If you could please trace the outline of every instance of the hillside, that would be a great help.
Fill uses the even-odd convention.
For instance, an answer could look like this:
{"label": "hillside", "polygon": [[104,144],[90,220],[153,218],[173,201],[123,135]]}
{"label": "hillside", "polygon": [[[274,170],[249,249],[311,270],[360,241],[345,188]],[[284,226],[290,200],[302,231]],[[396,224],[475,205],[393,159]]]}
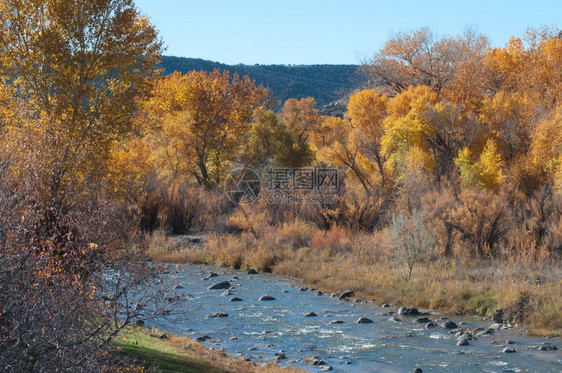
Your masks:
{"label": "hillside", "polygon": [[229,65],[201,59],[163,56],[161,66],[165,69],[164,73],[169,74],[175,71],[186,73],[193,70],[211,71],[217,68],[241,75],[249,75],[258,84],[262,84],[270,90],[271,97],[278,100],[282,103],[290,98],[314,97],[320,107],[339,99],[354,88],[358,80],[357,71],[358,65]]}

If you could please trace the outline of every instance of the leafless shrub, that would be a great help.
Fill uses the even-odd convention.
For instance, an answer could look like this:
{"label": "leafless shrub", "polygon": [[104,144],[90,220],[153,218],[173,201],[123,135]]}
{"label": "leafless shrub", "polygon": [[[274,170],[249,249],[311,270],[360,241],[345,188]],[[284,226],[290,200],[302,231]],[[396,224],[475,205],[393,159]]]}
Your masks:
{"label": "leafless shrub", "polygon": [[402,261],[407,265],[408,271],[406,280],[410,280],[413,269],[416,263],[421,259],[428,256],[435,243],[435,240],[430,230],[427,229],[424,223],[422,213],[418,211],[415,211],[409,216],[402,212],[399,212],[393,215],[389,228],[388,237],[391,248],[398,259]]}

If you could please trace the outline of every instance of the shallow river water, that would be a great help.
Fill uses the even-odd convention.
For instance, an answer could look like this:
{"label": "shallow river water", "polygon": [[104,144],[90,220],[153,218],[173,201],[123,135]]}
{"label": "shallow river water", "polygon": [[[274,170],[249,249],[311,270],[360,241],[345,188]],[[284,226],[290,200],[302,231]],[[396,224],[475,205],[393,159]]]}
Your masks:
{"label": "shallow river water", "polygon": [[[416,317],[400,316],[403,322],[393,322],[381,313],[397,310],[393,308],[382,308],[372,303],[364,304],[339,300],[328,295],[316,295],[316,291],[299,291],[300,285],[294,280],[269,274],[249,275],[243,272],[192,265],[163,265],[169,268],[166,280],[171,289],[180,284],[177,294],[187,299],[176,302],[176,307],[183,312],[158,320],[157,329],[195,338],[206,335],[213,338],[203,343],[206,347],[222,348],[226,352],[238,357],[247,357],[259,364],[275,361],[277,354],[282,353],[287,357],[277,363],[316,372],[321,370],[323,366],[313,366],[310,362],[312,356],[322,360],[336,372],[410,372],[416,367],[421,367],[424,372],[562,372],[562,340],[523,336],[522,329],[500,330],[489,336],[479,337],[467,346],[456,346],[457,337],[441,327],[429,329],[415,322]],[[487,327],[491,324],[477,318],[450,316],[451,320],[467,328]],[[228,279],[233,286],[230,296],[222,295],[226,290],[208,290],[209,285]],[[526,347],[539,345],[545,341],[559,346],[557,351],[528,351]],[[513,341],[509,346],[516,349],[516,353],[503,353],[506,338]],[[227,317],[209,319],[208,315],[215,312],[229,313]],[[368,324],[357,324],[358,317],[367,317],[375,322]],[[268,294],[277,300],[259,301],[260,296]],[[205,280],[210,271],[218,272],[218,277]],[[315,312],[318,317],[304,317],[307,312]],[[240,297],[243,301],[229,301],[234,296]],[[334,320],[343,320],[342,324],[329,324]],[[429,319],[438,319],[438,315],[430,315]]]}

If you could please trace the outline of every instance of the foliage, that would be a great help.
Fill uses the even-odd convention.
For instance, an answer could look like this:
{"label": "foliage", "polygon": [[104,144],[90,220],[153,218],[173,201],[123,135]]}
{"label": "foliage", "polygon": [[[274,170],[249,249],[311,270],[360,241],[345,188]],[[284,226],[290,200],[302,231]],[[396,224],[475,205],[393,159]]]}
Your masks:
{"label": "foliage", "polygon": [[476,162],[471,163],[470,156],[470,152],[467,147],[460,151],[458,157],[455,161],[459,167],[463,182],[468,186],[472,186],[477,185],[487,190],[498,191],[503,179],[503,173],[502,168],[504,163],[495,143],[492,139],[489,139],[484,149],[479,158]]}
{"label": "foliage", "polygon": [[131,130],[130,114],[134,106],[134,97],[146,87],[147,78],[154,75],[162,47],[155,30],[146,17],[140,15],[131,0],[91,1],[77,1],[70,4],[66,2],[41,0],[26,2],[14,0],[3,0],[0,5],[3,16],[0,22],[0,73],[4,81],[9,81],[18,87],[10,92],[26,101],[32,117],[37,119],[33,126],[25,128],[21,120],[14,123],[14,136],[29,136],[29,133],[39,132],[44,142],[38,144],[47,154],[45,161],[52,165],[53,171],[49,184],[51,196],[58,198],[63,194],[66,182],[72,178],[88,177],[90,173],[100,173],[107,161],[111,146]]}
{"label": "foliage", "polygon": [[262,104],[268,92],[262,87],[256,87],[253,81],[246,76],[241,78],[236,74],[232,79],[229,73],[215,70],[209,74],[195,71],[185,75],[175,73],[160,80],[153,89],[149,97],[140,104],[146,115],[140,119],[147,128],[147,139],[154,149],[154,161],[158,169],[162,170],[161,177],[165,180],[170,181],[184,178],[188,174],[195,178],[199,184],[208,189],[218,185],[223,179],[227,163],[235,160],[242,145],[244,134],[248,131],[254,110]]}

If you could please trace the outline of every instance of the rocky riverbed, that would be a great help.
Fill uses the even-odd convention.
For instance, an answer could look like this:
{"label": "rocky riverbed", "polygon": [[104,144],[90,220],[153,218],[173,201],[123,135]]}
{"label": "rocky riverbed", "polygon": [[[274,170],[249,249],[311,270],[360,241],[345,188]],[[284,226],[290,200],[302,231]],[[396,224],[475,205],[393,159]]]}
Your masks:
{"label": "rocky riverbed", "polygon": [[164,331],[191,336],[211,348],[219,349],[257,364],[272,362],[313,371],[358,372],[410,372],[417,368],[430,372],[562,372],[562,342],[559,338],[549,339],[524,336],[524,325],[512,326],[499,323],[492,324],[473,317],[448,317],[427,311],[404,307],[400,308],[353,301],[352,291],[340,294],[325,294],[298,284],[296,280],[252,271],[248,273],[204,266],[164,264],[166,286],[178,293],[168,299],[180,312],[146,324]]}

